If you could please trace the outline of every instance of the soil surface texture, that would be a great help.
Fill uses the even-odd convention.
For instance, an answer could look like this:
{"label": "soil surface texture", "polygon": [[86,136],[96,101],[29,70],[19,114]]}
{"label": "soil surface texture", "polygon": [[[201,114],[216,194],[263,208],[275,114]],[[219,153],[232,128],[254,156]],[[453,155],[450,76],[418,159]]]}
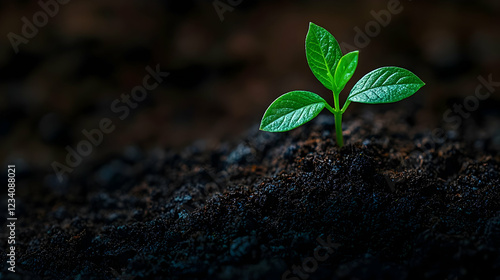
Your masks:
{"label": "soil surface texture", "polygon": [[[73,180],[65,193],[56,188],[39,190],[29,196],[19,196],[18,214],[23,218],[17,229],[17,274],[3,274],[6,279],[319,279],[500,279],[500,158],[495,136],[487,135],[481,138],[465,125],[438,138],[427,128],[416,128],[415,111],[347,114],[344,119],[345,147],[337,148],[335,141],[333,116],[323,114],[307,125],[287,133],[273,134],[259,131],[256,125],[237,143],[222,143],[216,147],[207,147],[200,141],[179,152],[162,149],[147,151],[131,148],[121,154],[97,163]],[[6,252],[2,252],[1,262],[6,263]]]}

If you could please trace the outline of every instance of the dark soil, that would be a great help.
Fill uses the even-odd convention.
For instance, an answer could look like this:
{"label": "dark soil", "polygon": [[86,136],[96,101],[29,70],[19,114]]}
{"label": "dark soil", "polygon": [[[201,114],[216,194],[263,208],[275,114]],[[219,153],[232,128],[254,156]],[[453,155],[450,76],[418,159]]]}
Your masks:
{"label": "dark soil", "polygon": [[[500,171],[500,158],[490,137],[479,139],[465,128],[461,131],[452,131],[443,139],[434,139],[428,129],[414,129],[414,112],[399,113],[389,112],[381,114],[346,115],[344,126],[346,146],[339,150],[334,141],[332,116],[324,115],[307,125],[289,133],[271,134],[252,128],[241,143],[220,145],[215,148],[206,148],[201,141],[179,153],[163,150],[152,151],[148,154],[133,149],[99,164],[72,184],[70,193],[63,195],[47,189],[42,202],[37,194],[22,199],[25,216],[18,230],[18,260],[16,268],[27,278],[66,279],[373,279],[500,279]],[[1,252],[4,264],[6,252]]]}

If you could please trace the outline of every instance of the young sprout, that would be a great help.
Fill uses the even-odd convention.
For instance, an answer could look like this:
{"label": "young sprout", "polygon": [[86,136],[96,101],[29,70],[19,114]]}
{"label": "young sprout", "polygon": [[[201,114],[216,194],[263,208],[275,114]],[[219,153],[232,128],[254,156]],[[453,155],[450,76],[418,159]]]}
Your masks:
{"label": "young sprout", "polygon": [[342,55],[338,42],[328,31],[314,23],[310,23],[309,29],[306,39],[306,55],[309,66],[316,78],[327,88],[333,92],[334,106],[330,106],[323,98],[316,94],[308,91],[292,91],[281,96],[272,103],[266,111],[261,122],[260,130],[271,132],[282,132],[291,130],[300,126],[313,119],[326,107],[335,117],[336,139],[339,147],[343,147],[342,122],[342,116],[351,102],[374,104],[396,102],[411,96],[426,84],[410,71],[397,67],[385,67],[379,68],[367,74],[358,81],[351,90],[344,105],[340,107],[339,94],[353,75],[357,66],[359,50]]}

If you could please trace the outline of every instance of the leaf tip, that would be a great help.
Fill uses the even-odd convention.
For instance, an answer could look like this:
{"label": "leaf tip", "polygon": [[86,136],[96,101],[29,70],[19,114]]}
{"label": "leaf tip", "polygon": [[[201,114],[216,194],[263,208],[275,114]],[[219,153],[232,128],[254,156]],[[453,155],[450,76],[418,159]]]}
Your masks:
{"label": "leaf tip", "polygon": [[357,62],[359,59],[359,50],[356,50],[349,53],[350,54],[354,55],[355,58],[354,58]]}
{"label": "leaf tip", "polygon": [[315,30],[315,31],[319,29],[320,29],[322,28],[318,25],[312,22],[309,22],[309,30]]}
{"label": "leaf tip", "polygon": [[426,85],[426,83],[421,80],[418,76],[414,76],[417,77],[420,82],[420,84],[418,85],[420,85],[419,89]]}

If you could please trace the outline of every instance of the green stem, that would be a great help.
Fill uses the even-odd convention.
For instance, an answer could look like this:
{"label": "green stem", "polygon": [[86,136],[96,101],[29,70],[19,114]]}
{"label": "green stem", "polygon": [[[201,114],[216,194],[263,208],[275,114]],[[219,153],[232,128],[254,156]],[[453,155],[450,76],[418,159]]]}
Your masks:
{"label": "green stem", "polygon": [[351,102],[350,100],[346,100],[346,101],[343,107],[340,112],[343,114],[346,110],[348,106],[349,106]]}
{"label": "green stem", "polygon": [[333,114],[336,114],[336,110],[331,107],[327,102],[325,105],[328,110]]}
{"label": "green stem", "polygon": [[334,101],[335,109],[334,115],[335,117],[335,121],[336,137],[337,143],[340,148],[343,147],[343,143],[342,124],[342,116],[343,112],[340,109],[339,95],[335,94],[335,92],[333,92]]}
{"label": "green stem", "polygon": [[344,144],[343,143],[342,123],[342,114],[343,113],[339,112],[335,114],[335,121],[336,135],[337,143],[340,148],[342,148]]}
{"label": "green stem", "polygon": [[333,92],[334,101],[335,111],[338,112],[339,112],[340,108],[339,97],[339,95],[337,95],[334,93]]}

